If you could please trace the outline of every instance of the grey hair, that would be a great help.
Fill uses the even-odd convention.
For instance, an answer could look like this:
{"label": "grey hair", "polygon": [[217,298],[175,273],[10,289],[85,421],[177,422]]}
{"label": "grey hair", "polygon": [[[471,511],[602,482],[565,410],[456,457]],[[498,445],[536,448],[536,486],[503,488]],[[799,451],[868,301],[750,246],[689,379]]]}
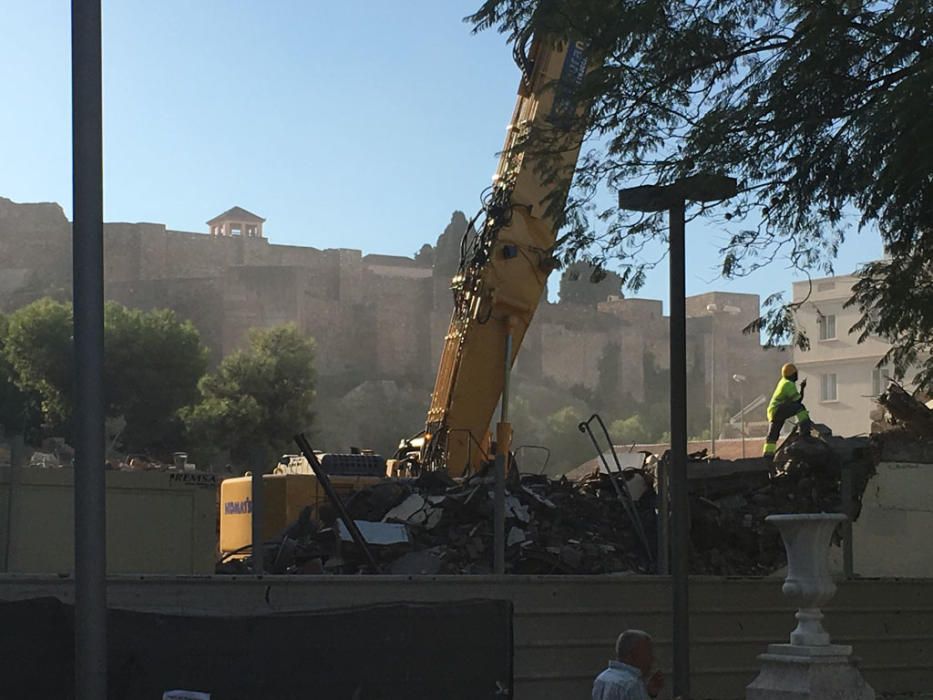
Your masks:
{"label": "grey hair", "polygon": [[641,630],[629,629],[624,631],[618,636],[615,647],[617,659],[621,660],[626,657],[628,657],[640,642],[645,641],[652,642],[652,637],[647,633]]}

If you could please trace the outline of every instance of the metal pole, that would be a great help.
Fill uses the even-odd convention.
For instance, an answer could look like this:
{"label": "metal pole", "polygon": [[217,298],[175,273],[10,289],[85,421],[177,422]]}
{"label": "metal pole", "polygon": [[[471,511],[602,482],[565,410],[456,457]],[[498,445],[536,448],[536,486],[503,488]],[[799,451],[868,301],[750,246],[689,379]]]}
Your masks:
{"label": "metal pole", "polygon": [[669,464],[662,460],[658,462],[658,496],[659,500],[658,517],[659,521],[658,528],[658,550],[657,573],[661,575],[670,575],[670,569],[669,558],[670,554],[669,505],[670,494],[669,487]]}
{"label": "metal pole", "polygon": [[503,389],[500,407],[500,419],[497,431],[497,452],[495,458],[494,516],[494,574],[505,574],[505,480],[508,463],[510,447],[509,430],[509,402],[510,378],[512,359],[512,337],[511,328],[507,320],[507,330],[505,346],[505,360]]}
{"label": "metal pole", "polygon": [[77,700],[104,700],[107,695],[107,651],[105,457],[104,405],[103,240],[101,17],[101,0],[72,0],[73,237],[73,288],[75,383],[74,425],[75,435],[74,503],[75,509],[75,683]]}
{"label": "metal pole", "polygon": [[744,391],[743,382],[739,382],[740,388],[740,401],[741,407],[740,411],[741,421],[741,436],[742,458],[746,459],[746,435],[745,414]]}
{"label": "metal pole", "polygon": [[[578,429],[588,435],[623,508],[627,515],[629,520],[644,548],[649,566],[654,566],[654,557],[644,531],[643,524],[636,508],[629,488],[624,478],[623,470],[610,436],[605,424],[599,414],[593,414],[589,419],[578,424]],[[611,454],[616,470],[612,469],[603,451],[600,448],[594,432],[590,425],[593,420],[597,421],[602,430],[608,448],[607,452]]]}
{"label": "metal pole", "polygon": [[3,565],[0,571],[8,573],[12,556],[11,549],[15,541],[13,534],[19,477],[20,472],[24,459],[24,440],[22,435],[17,434],[11,437],[10,444],[10,458],[9,491],[7,503],[6,533],[4,551]]}
{"label": "metal pole", "polygon": [[509,423],[510,380],[513,348],[513,338],[510,326],[506,338],[505,361],[504,372],[503,389],[500,408],[500,422],[505,423]]}
{"label": "metal pole", "polygon": [[710,458],[715,457],[715,441],[716,437],[715,428],[715,339],[715,310],[711,314],[711,358],[710,381]]}
{"label": "metal pole", "polygon": [[[299,433],[293,438],[318,480],[328,499],[337,511],[338,516],[343,522],[349,534],[366,559],[374,573],[381,573],[381,569],[366,541],[355,522],[350,516],[343,503],[333,486],[328,476],[303,433]],[[337,535],[339,542],[339,533]]]}
{"label": "metal pole", "polygon": [[681,200],[669,210],[670,224],[670,360],[671,429],[670,480],[672,519],[671,556],[673,629],[673,695],[686,700],[690,698],[689,677],[689,635],[688,572],[689,522],[687,482],[686,333],[685,274],[685,203]]}
{"label": "metal pole", "polygon": [[263,470],[260,465],[265,464],[259,459],[254,458],[251,479],[251,517],[252,553],[251,557],[253,574],[259,576],[264,574],[264,539],[263,526],[264,522],[263,503]]}

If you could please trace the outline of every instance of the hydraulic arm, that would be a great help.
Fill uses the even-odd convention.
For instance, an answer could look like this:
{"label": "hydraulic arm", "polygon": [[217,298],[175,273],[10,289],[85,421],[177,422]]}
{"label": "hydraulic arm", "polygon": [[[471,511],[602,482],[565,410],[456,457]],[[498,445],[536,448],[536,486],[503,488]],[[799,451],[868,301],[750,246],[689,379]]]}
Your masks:
{"label": "hydraulic arm", "polygon": [[[526,57],[523,46],[518,47],[523,76],[515,108],[491,191],[484,201],[484,221],[474,236],[468,228],[463,240],[459,272],[453,279],[454,308],[438,369],[421,452],[421,465],[430,468],[446,468],[453,477],[475,470],[489,457],[486,436],[504,385],[506,364],[512,365],[543,294],[549,274],[555,267],[554,250],[559,216],[565,204],[583,137],[582,116],[586,107],[576,98],[587,69],[585,50],[581,43],[536,39]],[[511,427],[503,421],[497,430],[498,449],[508,455]]]}

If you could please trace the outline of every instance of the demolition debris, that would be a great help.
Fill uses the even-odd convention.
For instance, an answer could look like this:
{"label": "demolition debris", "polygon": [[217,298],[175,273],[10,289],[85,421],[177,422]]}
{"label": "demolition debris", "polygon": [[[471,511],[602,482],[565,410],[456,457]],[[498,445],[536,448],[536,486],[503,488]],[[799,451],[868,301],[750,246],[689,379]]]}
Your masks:
{"label": "demolition debris", "polygon": [[[778,532],[764,523],[765,516],[775,513],[843,511],[840,483],[843,469],[849,470],[857,495],[873,472],[875,452],[869,438],[825,438],[798,438],[787,441],[772,468],[762,460],[707,461],[698,453],[688,465],[690,498],[691,539],[690,572],[720,575],[767,575],[786,564]],[[656,469],[645,467],[611,475],[597,470],[579,480],[513,473],[508,480],[506,499],[506,558],[508,574],[619,574],[654,573],[658,545]],[[426,473],[417,479],[385,481],[355,493],[345,503],[349,515],[356,522],[383,573],[402,575],[492,574],[493,546],[493,477],[481,474],[457,483],[440,473]],[[274,573],[372,573],[372,568],[327,503],[314,511],[309,507],[279,540],[265,543],[265,570]],[[249,559],[229,559],[218,564],[218,573],[250,573]],[[635,508],[624,507],[616,479],[624,479]]]}
{"label": "demolition debris", "polygon": [[900,386],[892,382],[885,393],[878,398],[879,408],[872,414],[873,424],[873,433],[884,433],[899,434],[904,437],[918,439],[933,439],[933,411],[929,405],[923,403],[911,395]]}

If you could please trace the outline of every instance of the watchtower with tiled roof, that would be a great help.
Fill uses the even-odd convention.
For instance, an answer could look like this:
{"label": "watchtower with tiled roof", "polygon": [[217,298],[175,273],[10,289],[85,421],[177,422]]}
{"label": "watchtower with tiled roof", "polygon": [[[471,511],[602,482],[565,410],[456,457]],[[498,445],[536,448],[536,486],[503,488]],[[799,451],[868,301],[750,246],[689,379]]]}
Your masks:
{"label": "watchtower with tiled roof", "polygon": [[211,235],[224,237],[235,236],[240,236],[252,238],[263,238],[263,224],[265,219],[238,206],[235,206],[228,210],[208,221]]}

